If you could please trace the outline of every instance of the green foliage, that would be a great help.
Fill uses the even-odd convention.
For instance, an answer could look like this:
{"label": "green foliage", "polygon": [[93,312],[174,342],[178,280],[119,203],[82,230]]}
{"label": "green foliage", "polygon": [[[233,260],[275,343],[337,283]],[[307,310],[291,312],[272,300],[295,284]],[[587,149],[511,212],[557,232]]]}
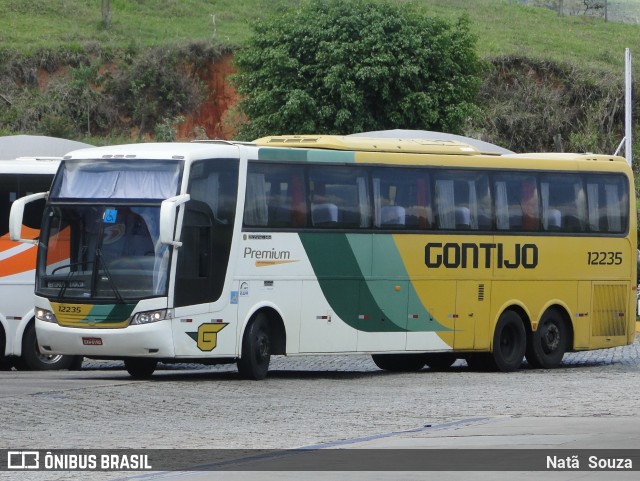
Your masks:
{"label": "green foliage", "polygon": [[[87,51],[68,47],[55,52],[49,50],[37,51],[31,56],[20,56],[18,52],[6,50],[0,52],[0,130],[14,133],[37,133],[68,138],[80,138],[93,135],[120,135],[131,129],[131,122],[135,123],[139,138],[144,134],[154,132],[156,124],[180,114],[188,114],[199,106],[205,95],[199,74],[229,49],[218,46],[196,42],[169,49],[132,48],[124,52],[96,48],[92,54]],[[119,57],[122,64],[116,69],[104,67]]]}
{"label": "green foliage", "polygon": [[560,135],[564,151],[583,152],[613,153],[623,136],[624,94],[622,79],[610,73],[584,69],[572,64],[541,60],[519,56],[495,58],[484,76],[484,82],[480,92],[482,115],[475,120],[469,130],[481,133],[484,139],[517,151],[536,151],[541,152],[558,150],[553,137]]}
{"label": "green foliage", "polygon": [[174,118],[165,118],[160,122],[155,125],[155,140],[158,142],[173,142],[177,140],[177,130],[176,126],[184,122],[184,116],[178,116]]}
{"label": "green foliage", "polygon": [[466,118],[474,112],[473,103],[479,82],[479,63],[476,56],[474,38],[469,32],[468,21],[463,18],[454,23],[422,15],[407,6],[403,8],[390,3],[375,3],[358,0],[313,0],[297,10],[291,10],[258,23],[255,32],[244,49],[236,53],[235,60],[240,71],[235,80],[239,93],[244,97],[239,106],[249,121],[240,126],[240,136],[245,138],[284,133],[346,133],[393,128],[411,128],[459,132]]}

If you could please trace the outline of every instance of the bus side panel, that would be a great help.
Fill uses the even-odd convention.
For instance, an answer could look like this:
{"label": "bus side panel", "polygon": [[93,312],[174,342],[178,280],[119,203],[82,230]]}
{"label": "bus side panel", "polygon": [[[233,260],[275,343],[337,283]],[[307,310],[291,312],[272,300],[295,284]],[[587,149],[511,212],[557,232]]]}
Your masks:
{"label": "bus side panel", "polygon": [[407,350],[414,351],[434,351],[451,350],[454,342],[454,319],[456,296],[456,281],[450,280],[420,280],[412,282],[416,293],[410,296],[409,303],[409,331],[407,337]]}
{"label": "bus side panel", "polygon": [[236,353],[237,310],[235,305],[231,306],[228,305],[221,309],[212,310],[209,304],[202,304],[175,309],[175,317],[172,321],[172,327],[175,356],[179,358],[198,357],[234,357]]}
{"label": "bus side panel", "polygon": [[[327,300],[318,282],[311,280],[304,280],[302,291],[302,314],[300,318],[300,352],[315,353],[344,352],[352,352],[356,351],[358,336],[358,331],[351,326],[337,315]],[[328,280],[323,283],[324,288],[337,292],[351,300],[352,307],[346,311],[353,319],[357,319],[357,312],[359,289],[359,282],[350,280]]]}
{"label": "bus side panel", "polygon": [[9,241],[8,234],[0,238],[0,317],[5,333],[4,355],[14,355],[19,356],[22,352],[22,337],[27,324],[33,316],[34,300],[34,287],[36,248],[32,245]]}
{"label": "bus side panel", "polygon": [[[277,312],[283,321],[286,338],[286,345],[285,349],[287,354],[297,353],[299,349],[298,335],[300,328],[300,322],[304,322],[305,318],[301,313],[301,308],[303,293],[303,281],[294,279],[282,279],[277,277],[255,280],[242,280],[236,281],[234,290],[238,289],[232,295],[231,303],[237,302],[237,318],[238,322],[236,335],[237,341],[237,353],[240,354],[242,340],[245,330],[253,315],[261,308],[267,308]],[[268,267],[265,273],[272,268]]]}

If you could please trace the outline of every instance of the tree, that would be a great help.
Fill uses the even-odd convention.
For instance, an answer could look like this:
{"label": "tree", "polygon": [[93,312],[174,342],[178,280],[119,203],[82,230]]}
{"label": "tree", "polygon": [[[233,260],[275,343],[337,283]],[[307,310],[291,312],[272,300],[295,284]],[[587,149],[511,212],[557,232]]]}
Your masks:
{"label": "tree", "polygon": [[256,24],[246,47],[234,55],[239,71],[233,79],[241,96],[239,109],[244,119],[238,130],[239,137],[245,138],[290,133],[348,134],[353,132],[394,128],[423,129],[460,132],[466,119],[475,111],[474,101],[479,85],[479,63],[475,50],[475,39],[469,31],[467,19],[463,17],[455,22],[424,16],[408,6],[358,0],[310,0],[297,10],[286,11]]}

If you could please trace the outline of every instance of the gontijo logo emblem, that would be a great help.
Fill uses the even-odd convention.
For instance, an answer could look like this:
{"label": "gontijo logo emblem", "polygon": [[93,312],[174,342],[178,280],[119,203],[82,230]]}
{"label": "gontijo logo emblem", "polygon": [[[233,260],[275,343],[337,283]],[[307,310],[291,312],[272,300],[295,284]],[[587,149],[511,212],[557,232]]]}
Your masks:
{"label": "gontijo logo emblem", "polygon": [[229,324],[227,323],[217,322],[215,323],[204,323],[199,326],[197,332],[186,332],[197,344],[197,346],[201,351],[210,352],[217,346],[217,334]]}

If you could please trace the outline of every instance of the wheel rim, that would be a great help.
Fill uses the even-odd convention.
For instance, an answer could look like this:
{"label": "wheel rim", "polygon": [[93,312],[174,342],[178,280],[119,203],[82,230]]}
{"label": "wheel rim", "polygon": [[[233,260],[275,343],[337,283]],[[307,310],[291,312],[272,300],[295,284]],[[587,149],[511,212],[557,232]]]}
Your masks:
{"label": "wheel rim", "polygon": [[543,326],[543,330],[541,333],[541,341],[542,347],[545,353],[549,354],[555,351],[559,348],[561,340],[560,331],[558,327],[555,323],[548,323]]}
{"label": "wheel rim", "polygon": [[265,333],[261,333],[261,334],[257,336],[255,348],[255,359],[261,364],[269,361],[270,354],[270,344],[269,337]]}
{"label": "wheel rim", "polygon": [[52,365],[50,364],[55,364],[61,360],[63,356],[61,355],[49,354],[45,354],[40,351],[39,347],[36,341],[35,347],[36,356],[42,363]]}

